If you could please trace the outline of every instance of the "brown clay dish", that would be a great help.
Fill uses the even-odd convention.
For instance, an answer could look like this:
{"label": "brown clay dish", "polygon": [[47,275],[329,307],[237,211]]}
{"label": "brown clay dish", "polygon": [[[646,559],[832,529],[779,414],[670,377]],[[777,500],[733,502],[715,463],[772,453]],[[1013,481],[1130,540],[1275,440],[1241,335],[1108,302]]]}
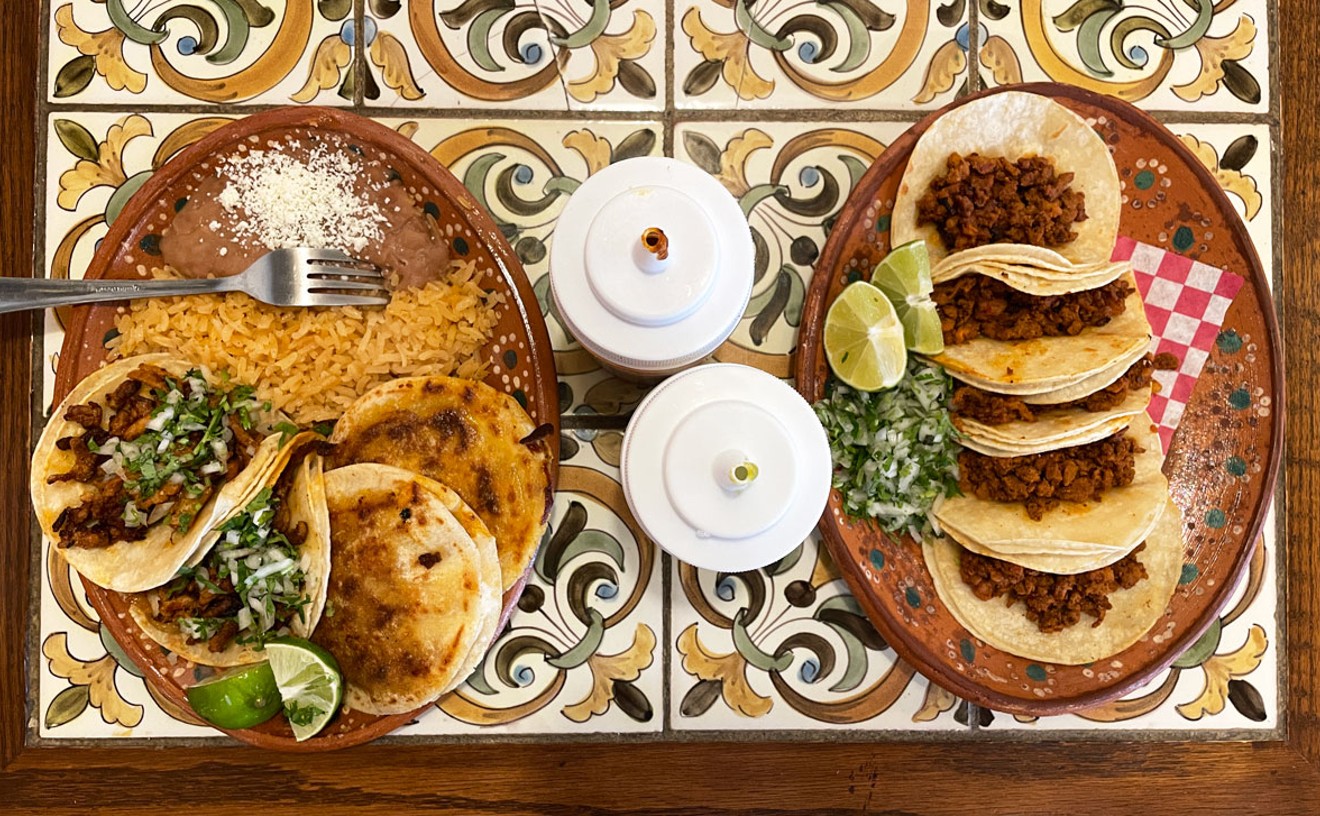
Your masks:
{"label": "brown clay dish", "polygon": [[[455,257],[474,259],[484,275],[479,285],[503,292],[506,300],[493,336],[513,339],[502,347],[518,349],[515,360],[501,359],[506,377],[491,375],[486,382],[520,400],[536,424],[551,423],[557,453],[559,420],[556,376],[549,338],[528,279],[490,217],[450,173],[415,143],[386,127],[347,112],[314,107],[280,109],[252,115],[215,131],[177,154],[135,193],[104,237],[86,273],[85,279],[135,279],[138,265],[147,263],[160,234],[175,212],[175,204],[200,177],[200,164],[252,137],[264,142],[309,129],[333,131],[346,135],[369,154],[387,160],[444,228],[453,227],[452,235],[465,239],[466,254],[455,248]],[[145,636],[128,615],[126,597],[85,582],[88,598],[115,639],[141,670],[161,703],[185,714],[190,712],[183,690],[210,670],[180,660],[171,665],[160,647]],[[231,736],[260,747],[296,751],[323,751],[363,744],[414,720],[425,708],[409,714],[376,716],[354,711],[339,715],[322,733],[301,744],[295,741],[285,719],[278,717],[252,729],[228,731]],[[56,375],[54,401],[57,405],[72,388],[106,359],[105,338],[114,325],[115,310],[123,304],[111,303],[72,309]],[[526,573],[505,593],[500,629],[504,625],[526,582]],[[553,490],[557,475],[557,455],[551,461],[550,485]]]}
{"label": "brown clay dish", "polygon": [[[873,525],[843,516],[838,491],[833,491],[820,528],[831,553],[868,616],[900,656],[933,681],[967,700],[999,711],[1036,716],[1073,712],[1120,697],[1153,680],[1192,645],[1215,620],[1251,560],[1277,477],[1283,437],[1283,377],[1278,328],[1268,279],[1242,222],[1212,175],[1181,141],[1151,117],[1124,102],[1070,86],[1042,83],[1010,88],[1049,96],[1091,121],[1114,155],[1124,198],[1119,234],[1225,269],[1246,279],[1228,312],[1218,340],[1198,381],[1164,464],[1172,495],[1184,515],[1184,563],[1181,580],[1164,616],[1139,643],[1097,664],[1065,666],[1028,661],[986,645],[961,627],[937,597],[919,547],[910,540],[893,540]],[[944,112],[973,99],[1011,89],[1003,86],[962,100],[922,120],[893,143],[862,178],[840,214],[819,261],[805,303],[797,375],[798,389],[810,403],[821,399],[829,373],[821,338],[826,309],[846,284],[866,275],[890,250],[888,224],[899,182],[918,137]]]}

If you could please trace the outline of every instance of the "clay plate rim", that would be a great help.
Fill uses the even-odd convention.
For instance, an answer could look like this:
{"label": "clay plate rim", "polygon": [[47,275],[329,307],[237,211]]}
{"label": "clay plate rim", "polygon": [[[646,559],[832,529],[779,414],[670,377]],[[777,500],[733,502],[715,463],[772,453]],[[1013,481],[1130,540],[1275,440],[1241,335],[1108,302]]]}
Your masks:
{"label": "clay plate rim", "polygon": [[[1007,91],[1022,91],[1060,99],[1071,99],[1103,110],[1150,133],[1188,165],[1224,217],[1240,255],[1250,268],[1250,281],[1261,303],[1273,303],[1267,279],[1247,229],[1212,175],[1185,145],[1149,114],[1124,101],[1061,83],[1029,83],[1000,86],[970,95],[929,114],[898,137],[871,166],[851,194],[835,222],[849,228],[835,229],[824,247],[806,296],[797,357],[797,389],[809,403],[815,404],[823,394],[829,366],[822,375],[816,364],[821,348],[826,295],[845,248],[846,237],[882,183],[893,174],[902,172],[919,136],[940,116],[968,102]],[[1278,409],[1271,414],[1271,448],[1263,475],[1263,491],[1226,581],[1206,600],[1200,613],[1165,649],[1164,656],[1121,683],[1068,697],[1037,701],[1005,696],[950,669],[932,648],[907,628],[889,619],[877,602],[871,586],[844,539],[834,515],[827,507],[818,527],[834,559],[867,616],[898,655],[938,685],[971,702],[1003,713],[1043,716],[1071,713],[1117,699],[1145,685],[1195,643],[1216,618],[1247,569],[1272,498],[1282,457],[1284,412]],[[1262,313],[1268,333],[1272,363],[1270,372],[1276,405],[1286,404],[1278,317],[1272,308]]]}
{"label": "clay plate rim", "polygon": [[[397,157],[437,190],[440,197],[458,208],[482,246],[491,253],[496,273],[512,286],[515,296],[509,305],[517,310],[518,321],[527,336],[531,371],[536,381],[527,390],[534,393],[539,423],[552,425],[548,494],[552,500],[557,482],[559,432],[558,387],[548,330],[539,309],[528,309],[537,299],[518,260],[489,215],[454,176],[423,148],[390,128],[347,111],[313,106],[280,108],[245,116],[217,129],[174,155],[130,198],[97,249],[84,276],[85,280],[126,277],[113,267],[129,237],[144,216],[169,189],[222,148],[267,130],[308,127],[340,132]],[[412,712],[369,719],[362,727],[343,734],[326,733],[300,743],[290,736],[253,729],[218,729],[237,739],[257,747],[299,753],[329,751],[367,743],[406,724],[435,704],[429,703]],[[117,309],[123,301],[73,308],[64,339],[55,381],[53,404],[57,405],[88,372],[78,373],[87,360],[103,361],[105,354],[100,340],[86,337],[88,321],[94,309]],[[111,611],[111,592],[83,580],[89,600],[117,642],[143,671],[145,679],[168,700],[188,709],[181,685],[161,674],[154,661],[148,658],[134,627]],[[504,629],[532,569],[531,564],[504,596],[498,633]]]}

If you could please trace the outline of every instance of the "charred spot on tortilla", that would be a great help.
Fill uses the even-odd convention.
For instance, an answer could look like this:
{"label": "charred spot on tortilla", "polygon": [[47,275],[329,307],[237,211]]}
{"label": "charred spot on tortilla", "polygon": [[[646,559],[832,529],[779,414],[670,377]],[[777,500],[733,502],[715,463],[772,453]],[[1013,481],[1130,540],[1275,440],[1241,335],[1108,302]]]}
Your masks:
{"label": "charred spot on tortilla", "polygon": [[401,519],[406,522],[411,519],[412,513],[411,508],[406,507],[401,509],[399,514]]}
{"label": "charred spot on tortilla", "polygon": [[441,558],[440,553],[422,553],[417,559],[422,567],[429,570],[436,564],[440,562]]}

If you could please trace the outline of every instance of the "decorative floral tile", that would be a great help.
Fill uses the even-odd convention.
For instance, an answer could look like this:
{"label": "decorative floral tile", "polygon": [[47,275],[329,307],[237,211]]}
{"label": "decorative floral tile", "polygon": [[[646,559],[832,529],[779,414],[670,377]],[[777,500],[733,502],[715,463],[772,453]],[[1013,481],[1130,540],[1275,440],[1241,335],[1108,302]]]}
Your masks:
{"label": "decorative floral tile", "polygon": [[556,221],[569,197],[588,176],[610,164],[631,157],[660,154],[662,146],[660,122],[639,122],[547,120],[509,121],[434,119],[381,119],[383,123],[400,130],[435,155],[489,211],[518,256],[531,282],[549,329],[560,381],[561,413],[616,414],[629,412],[645,392],[636,386],[606,375],[596,360],[579,345],[562,324],[549,292],[549,250]]}
{"label": "decorative floral tile", "polygon": [[567,32],[541,15],[535,0],[467,0],[458,3],[435,0],[364,0],[363,45],[365,60],[364,103],[373,106],[449,109],[463,108],[484,109],[568,110],[568,98],[559,70],[570,59],[572,48],[561,44]]}
{"label": "decorative floral tile", "polygon": [[[1268,126],[1261,124],[1197,124],[1169,123],[1168,126],[1214,175],[1246,226],[1268,277],[1273,285],[1274,256],[1272,204],[1273,174],[1270,146],[1271,133]],[[1168,239],[1176,246],[1176,232]],[[1135,178],[1130,182],[1137,187]]]}
{"label": "decorative floral tile", "polygon": [[782,377],[791,377],[802,306],[813,269],[834,220],[857,181],[890,142],[909,125],[898,122],[857,123],[844,126],[824,126],[814,123],[687,122],[675,126],[675,157],[697,165],[717,178],[738,201],[748,219],[756,251],[755,281],[749,306],[733,336],[714,355],[719,360],[754,365]]}
{"label": "decorative floral tile", "polygon": [[664,109],[666,93],[665,52],[666,3],[662,0],[595,0],[585,3],[580,0],[536,0],[546,24],[556,35],[568,57],[560,67],[570,107],[575,110],[600,110],[611,109],[659,111]]}
{"label": "decorative floral tile", "polygon": [[951,694],[931,684],[894,655],[851,596],[815,532],[796,551],[762,570],[733,574],[708,572],[677,563],[673,566],[670,603],[670,725],[675,730],[729,731],[774,730],[960,730],[967,727],[967,707]]}
{"label": "decorative floral tile", "polygon": [[146,104],[236,103],[345,105],[354,103],[352,72],[347,69],[353,58],[353,0],[216,0],[201,4],[174,0],[51,0],[47,92],[52,103],[117,104],[129,109]]}
{"label": "decorative floral tile", "polygon": [[675,103],[678,108],[809,108],[906,109],[936,107],[949,101],[966,81],[969,43],[966,0],[943,2],[861,0],[816,4],[785,0],[684,0],[675,5],[674,34]]}
{"label": "decorative floral tile", "polygon": [[[1085,730],[1089,732],[1148,730],[1203,730],[1272,729],[1280,725],[1281,688],[1279,684],[1280,640],[1277,625],[1278,605],[1277,582],[1281,552],[1276,545],[1274,514],[1271,510],[1248,573],[1215,623],[1172,667],[1144,687],[1118,701],[1073,715],[1036,719],[980,711],[979,727],[995,732],[1018,730],[1049,732],[1063,730]],[[1184,583],[1197,581],[1196,575],[1183,575]]]}
{"label": "decorative floral tile", "polygon": [[1269,5],[1267,0],[1250,0],[1216,4],[1209,0],[1131,0],[1121,3],[1062,0],[1012,0],[982,4],[978,69],[986,85],[1030,81],[1059,81],[1118,96],[1150,109],[1269,112]]}

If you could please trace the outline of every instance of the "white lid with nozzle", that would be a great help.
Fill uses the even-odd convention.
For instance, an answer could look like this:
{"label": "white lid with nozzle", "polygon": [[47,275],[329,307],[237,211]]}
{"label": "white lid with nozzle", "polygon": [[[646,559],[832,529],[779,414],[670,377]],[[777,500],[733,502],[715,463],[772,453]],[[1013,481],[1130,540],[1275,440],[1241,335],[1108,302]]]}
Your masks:
{"label": "white lid with nozzle", "polygon": [[670,372],[705,358],[730,336],[745,311],[753,284],[754,250],[749,227],[737,202],[716,179],[694,166],[669,158],[643,157],[612,164],[589,177],[572,195],[556,223],[550,262],[551,293],[565,326],[587,350],[606,363],[644,375]]}
{"label": "white lid with nozzle", "polygon": [[700,568],[729,572],[757,569],[788,554],[810,534],[825,509],[831,483],[832,465],[827,436],[811,408],[794,389],[765,371],[738,364],[708,364],[689,369],[664,381],[641,402],[628,426],[621,455],[621,476],[627,502],[648,536],[673,556]]}

